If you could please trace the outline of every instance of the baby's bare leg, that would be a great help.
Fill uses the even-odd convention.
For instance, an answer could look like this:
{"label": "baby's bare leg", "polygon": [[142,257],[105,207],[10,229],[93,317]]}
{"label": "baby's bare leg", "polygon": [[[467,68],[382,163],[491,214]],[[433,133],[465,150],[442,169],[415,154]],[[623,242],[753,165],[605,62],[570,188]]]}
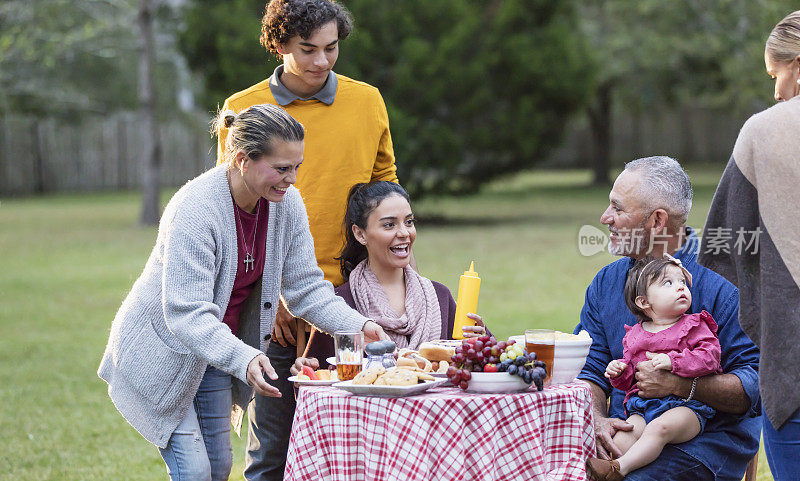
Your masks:
{"label": "baby's bare leg", "polygon": [[686,407],[677,407],[667,411],[646,425],[640,437],[619,460],[621,474],[626,475],[632,471],[648,464],[658,457],[666,444],[670,443],[675,444],[685,442],[695,437],[700,431],[700,423],[694,412]]}
{"label": "baby's bare leg", "polygon": [[634,426],[632,431],[619,431],[613,436],[613,441],[624,455],[630,448],[641,436],[643,431],[646,426],[646,423],[643,417],[637,414],[632,414],[626,421]]}

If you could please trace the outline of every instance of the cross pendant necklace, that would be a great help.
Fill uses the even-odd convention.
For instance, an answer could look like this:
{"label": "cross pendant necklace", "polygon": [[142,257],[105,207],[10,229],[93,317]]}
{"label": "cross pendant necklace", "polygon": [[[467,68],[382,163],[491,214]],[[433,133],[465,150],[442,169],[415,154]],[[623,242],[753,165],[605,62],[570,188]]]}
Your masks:
{"label": "cross pendant necklace", "polygon": [[251,254],[248,252],[243,262],[245,265],[245,273],[249,272],[249,270],[254,269],[254,263],[255,261]]}
{"label": "cross pendant necklace", "polygon": [[251,270],[254,270],[254,266],[255,260],[252,254],[254,250],[256,238],[258,222],[260,214],[260,207],[261,203],[259,198],[257,202],[256,219],[253,234],[253,241],[250,249],[248,250],[242,224],[239,218],[238,211],[238,207],[234,205],[235,218],[237,222],[237,226],[241,234],[242,241],[246,255],[243,261],[245,268],[245,274]]}

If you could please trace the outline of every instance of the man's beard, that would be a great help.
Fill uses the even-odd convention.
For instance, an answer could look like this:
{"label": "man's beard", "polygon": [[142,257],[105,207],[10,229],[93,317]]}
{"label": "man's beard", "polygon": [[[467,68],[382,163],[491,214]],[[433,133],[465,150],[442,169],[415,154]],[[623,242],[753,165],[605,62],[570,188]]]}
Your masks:
{"label": "man's beard", "polygon": [[608,251],[613,255],[622,256],[639,257],[642,253],[646,252],[652,248],[651,243],[651,234],[650,229],[645,229],[646,219],[639,226],[626,232],[624,231],[618,231],[618,242],[615,244],[611,242],[608,243]]}

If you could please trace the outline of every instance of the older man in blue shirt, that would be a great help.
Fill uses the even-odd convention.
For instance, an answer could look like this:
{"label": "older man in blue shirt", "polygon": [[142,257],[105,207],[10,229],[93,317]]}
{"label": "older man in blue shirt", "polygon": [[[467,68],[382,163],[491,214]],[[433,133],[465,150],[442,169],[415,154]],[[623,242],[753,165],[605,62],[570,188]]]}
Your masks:
{"label": "older man in blue shirt", "polygon": [[610,360],[622,358],[624,326],[636,324],[637,319],[626,306],[623,293],[628,271],[636,259],[646,255],[660,256],[667,252],[680,259],[693,277],[691,314],[707,310],[718,324],[718,335],[722,349],[722,374],[693,379],[679,377],[667,371],[653,369],[649,360],[638,364],[636,376],[640,397],[651,398],[673,395],[699,400],[715,409],[717,413],[700,434],[688,442],[667,446],[656,461],[627,475],[628,481],[741,480],[748,462],[758,450],[760,429],[759,421],[760,409],[758,386],[758,349],[742,331],[738,322],[738,290],[721,276],[697,263],[699,241],[693,229],[685,225],[692,201],[692,189],[687,175],[676,160],[666,157],[648,157],[630,162],[616,180],[609,197],[610,203],[600,220],[610,229],[610,253],[625,257],[606,266],[597,274],[588,288],[577,331],[587,330],[593,339],[591,350],[579,378],[588,382],[592,392],[598,455],[606,459],[623,454],[612,438],[619,431],[630,431],[634,427],[626,422],[623,407],[624,392],[613,388],[603,375]]}

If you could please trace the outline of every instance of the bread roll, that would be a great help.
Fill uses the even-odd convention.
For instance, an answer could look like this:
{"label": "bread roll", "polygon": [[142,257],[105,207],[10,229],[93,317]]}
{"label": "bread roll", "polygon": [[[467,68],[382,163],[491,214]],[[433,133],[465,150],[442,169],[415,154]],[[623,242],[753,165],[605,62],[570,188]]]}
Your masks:
{"label": "bread roll", "polygon": [[458,341],[433,341],[429,342],[424,342],[420,345],[419,354],[423,357],[431,361],[450,361],[452,356],[455,354],[455,348],[458,344]]}
{"label": "bread roll", "polygon": [[412,359],[406,357],[402,357],[397,360],[397,366],[400,367],[404,367],[417,368],[418,366],[417,362],[416,362]]}

